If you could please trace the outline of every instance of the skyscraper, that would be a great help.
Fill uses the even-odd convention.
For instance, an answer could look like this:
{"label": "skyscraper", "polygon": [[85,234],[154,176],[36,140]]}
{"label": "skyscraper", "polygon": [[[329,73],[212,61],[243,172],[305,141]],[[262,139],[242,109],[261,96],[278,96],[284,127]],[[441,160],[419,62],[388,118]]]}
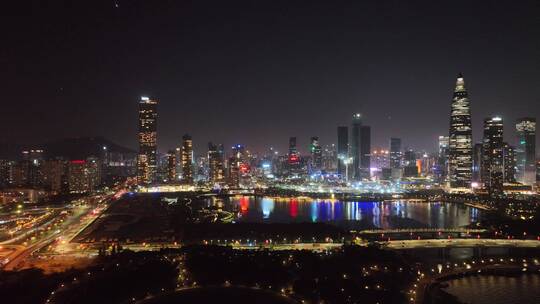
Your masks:
{"label": "skyscraper", "polygon": [[517,141],[516,152],[517,170],[516,175],[519,182],[529,185],[534,185],[536,177],[536,148],[535,150],[536,142],[536,118],[519,118],[516,123]]}
{"label": "skyscraper", "polygon": [[452,101],[451,106],[451,111],[449,137],[449,180],[451,188],[470,188],[472,176],[472,130],[470,104],[463,76],[460,72],[457,79]]}
{"label": "skyscraper", "polygon": [[182,173],[182,182],[186,184],[193,184],[193,150],[192,137],[186,133],[182,138],[182,149],[181,153]]}
{"label": "skyscraper", "polygon": [[296,141],[296,137],[290,137],[289,140],[288,160],[288,164],[291,170],[293,170],[293,171],[299,167],[300,163],[300,158],[298,153]]}
{"label": "skyscraper", "polygon": [[177,163],[175,150],[169,150],[167,154],[167,182],[172,183],[176,182],[176,163]]}
{"label": "skyscraper", "polygon": [[153,183],[156,179],[157,163],[156,159],[157,155],[157,107],[158,101],[147,97],[141,97],[139,104],[139,153],[137,163],[137,177],[138,183],[147,184]]}
{"label": "skyscraper", "polygon": [[83,193],[92,191],[97,189],[101,182],[101,165],[99,160],[91,157],[85,160],[74,160],[70,161],[68,165],[68,169],[69,191],[73,193]]}
{"label": "skyscraper", "polygon": [[11,176],[11,169],[13,165],[12,162],[4,159],[0,159],[0,187],[6,187],[12,184]]}
{"label": "skyscraper", "polygon": [[403,156],[403,162],[404,168],[403,173],[403,177],[417,177],[419,173],[419,170],[417,164],[417,156],[415,151],[411,149],[406,149]]}
{"label": "skyscraper", "polygon": [[361,153],[360,158],[360,166],[361,178],[370,178],[371,160],[371,130],[370,126],[361,126],[360,139],[360,149]]}
{"label": "skyscraper", "polygon": [[437,180],[442,183],[446,178],[448,171],[448,160],[449,140],[449,136],[439,136],[438,143],[438,151],[437,162],[435,168],[435,176]]}
{"label": "skyscraper", "polygon": [[345,175],[346,167],[345,161],[348,157],[348,145],[349,147],[348,140],[348,127],[344,126],[339,126],[337,130],[337,137],[338,135],[337,144],[337,170],[338,174],[343,177]]}
{"label": "skyscraper", "polygon": [[515,176],[516,172],[516,167],[515,148],[507,143],[503,143],[503,169],[504,167],[503,176],[503,182],[506,183],[512,183],[516,182]]}
{"label": "skyscraper", "polygon": [[208,154],[209,174],[209,178],[210,182],[215,183],[223,182],[224,178],[224,150],[223,145],[216,145],[210,142],[208,145]]}
{"label": "skyscraper", "polygon": [[361,177],[360,170],[361,146],[361,129],[362,125],[361,120],[361,113],[357,113],[353,115],[351,129],[350,152],[352,159],[352,179],[360,179]]}
{"label": "skyscraper", "polygon": [[246,150],[244,146],[240,144],[238,144],[232,147],[232,155],[229,159],[228,167],[229,173],[228,171],[229,184],[231,187],[236,188],[240,187],[240,178],[243,171],[245,172],[249,170],[249,167],[246,160]]}
{"label": "skyscraper", "polygon": [[503,189],[504,168],[503,157],[503,121],[501,117],[495,117],[491,118],[485,118],[484,123],[483,151],[481,175],[483,183],[490,193],[497,194],[502,193]]}
{"label": "skyscraper", "polygon": [[51,159],[53,160],[47,160],[43,162],[43,183],[46,188],[58,193],[68,190],[65,184],[67,184],[68,163],[63,160]]}
{"label": "skyscraper", "polygon": [[322,166],[322,147],[320,146],[319,139],[318,137],[311,137],[310,151],[311,155],[311,168],[313,171],[317,171],[321,170]]}
{"label": "skyscraper", "polygon": [[390,141],[390,168],[396,169],[401,168],[402,156],[401,143],[401,139],[399,138],[391,138]]}

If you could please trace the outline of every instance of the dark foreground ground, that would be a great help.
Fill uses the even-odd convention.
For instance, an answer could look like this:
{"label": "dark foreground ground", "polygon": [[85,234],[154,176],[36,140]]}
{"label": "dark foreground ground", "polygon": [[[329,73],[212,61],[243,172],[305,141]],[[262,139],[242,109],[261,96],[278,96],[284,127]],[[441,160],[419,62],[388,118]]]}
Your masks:
{"label": "dark foreground ground", "polygon": [[184,290],[174,293],[156,297],[148,300],[142,301],[141,304],[166,304],[189,303],[209,304],[220,303],[230,303],[241,304],[245,303],[270,304],[288,304],[297,303],[296,301],[273,292],[257,289],[241,287],[207,287],[203,288],[196,288]]}

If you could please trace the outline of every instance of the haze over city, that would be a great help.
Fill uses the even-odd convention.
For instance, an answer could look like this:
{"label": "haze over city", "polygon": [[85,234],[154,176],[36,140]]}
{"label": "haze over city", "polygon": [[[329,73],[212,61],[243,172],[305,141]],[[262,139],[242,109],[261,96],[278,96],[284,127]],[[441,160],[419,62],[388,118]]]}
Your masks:
{"label": "haze over city", "polygon": [[449,104],[455,77],[461,71],[466,78],[470,93],[475,141],[480,139],[483,117],[501,114],[509,126],[516,118],[526,115],[538,117],[540,50],[537,1],[522,1],[511,9],[494,1],[481,2],[457,1],[438,3],[430,1],[345,1],[333,4],[322,1],[223,2],[219,1],[98,1],[78,3],[26,1],[7,5],[1,23],[8,30],[0,59],[4,66],[0,78],[5,85],[3,91],[4,100],[17,100],[5,108],[0,128],[13,130],[2,139],[31,145],[63,137],[104,136],[127,147],[136,148],[136,112],[139,95],[150,95],[160,100],[159,150],[163,152],[178,145],[184,132],[194,135],[196,152],[202,153],[208,141],[222,142],[228,146],[241,142],[257,152],[272,146],[285,151],[288,136],[297,136],[300,150],[305,153],[310,136],[319,136],[323,144],[335,143],[335,126],[348,122],[351,113],[361,112],[372,127],[374,147],[387,147],[390,136],[403,138],[404,144],[418,150],[435,151],[437,136],[447,133]]}

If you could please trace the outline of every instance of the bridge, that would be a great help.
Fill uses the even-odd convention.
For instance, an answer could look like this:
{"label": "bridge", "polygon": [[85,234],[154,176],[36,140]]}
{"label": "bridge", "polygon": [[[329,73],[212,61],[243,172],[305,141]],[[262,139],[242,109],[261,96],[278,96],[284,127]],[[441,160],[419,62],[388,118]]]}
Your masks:
{"label": "bridge", "polygon": [[414,228],[410,229],[409,228],[405,229],[375,229],[355,231],[350,231],[354,234],[394,234],[411,233],[415,234],[416,233],[464,233],[469,234],[473,233],[475,234],[487,232],[487,229],[479,229],[457,228],[447,228],[443,229],[439,228]]}
{"label": "bridge", "polygon": [[536,248],[540,248],[540,240],[527,240],[505,239],[461,239],[436,239],[414,240],[397,240],[384,242],[380,242],[385,248],[395,250],[429,248],[436,248],[459,247],[463,248],[478,247],[503,247]]}

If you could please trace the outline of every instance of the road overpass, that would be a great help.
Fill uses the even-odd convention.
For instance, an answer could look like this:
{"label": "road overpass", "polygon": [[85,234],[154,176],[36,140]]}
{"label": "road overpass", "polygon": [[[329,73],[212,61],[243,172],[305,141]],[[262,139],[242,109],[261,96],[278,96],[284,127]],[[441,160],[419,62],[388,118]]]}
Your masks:
{"label": "road overpass", "polygon": [[405,229],[375,229],[355,231],[351,233],[359,235],[366,234],[364,235],[377,234],[396,234],[411,233],[415,234],[422,233],[460,233],[473,234],[484,233],[488,231],[485,229],[478,229],[456,228],[447,228],[443,229],[439,228],[409,228]]}

